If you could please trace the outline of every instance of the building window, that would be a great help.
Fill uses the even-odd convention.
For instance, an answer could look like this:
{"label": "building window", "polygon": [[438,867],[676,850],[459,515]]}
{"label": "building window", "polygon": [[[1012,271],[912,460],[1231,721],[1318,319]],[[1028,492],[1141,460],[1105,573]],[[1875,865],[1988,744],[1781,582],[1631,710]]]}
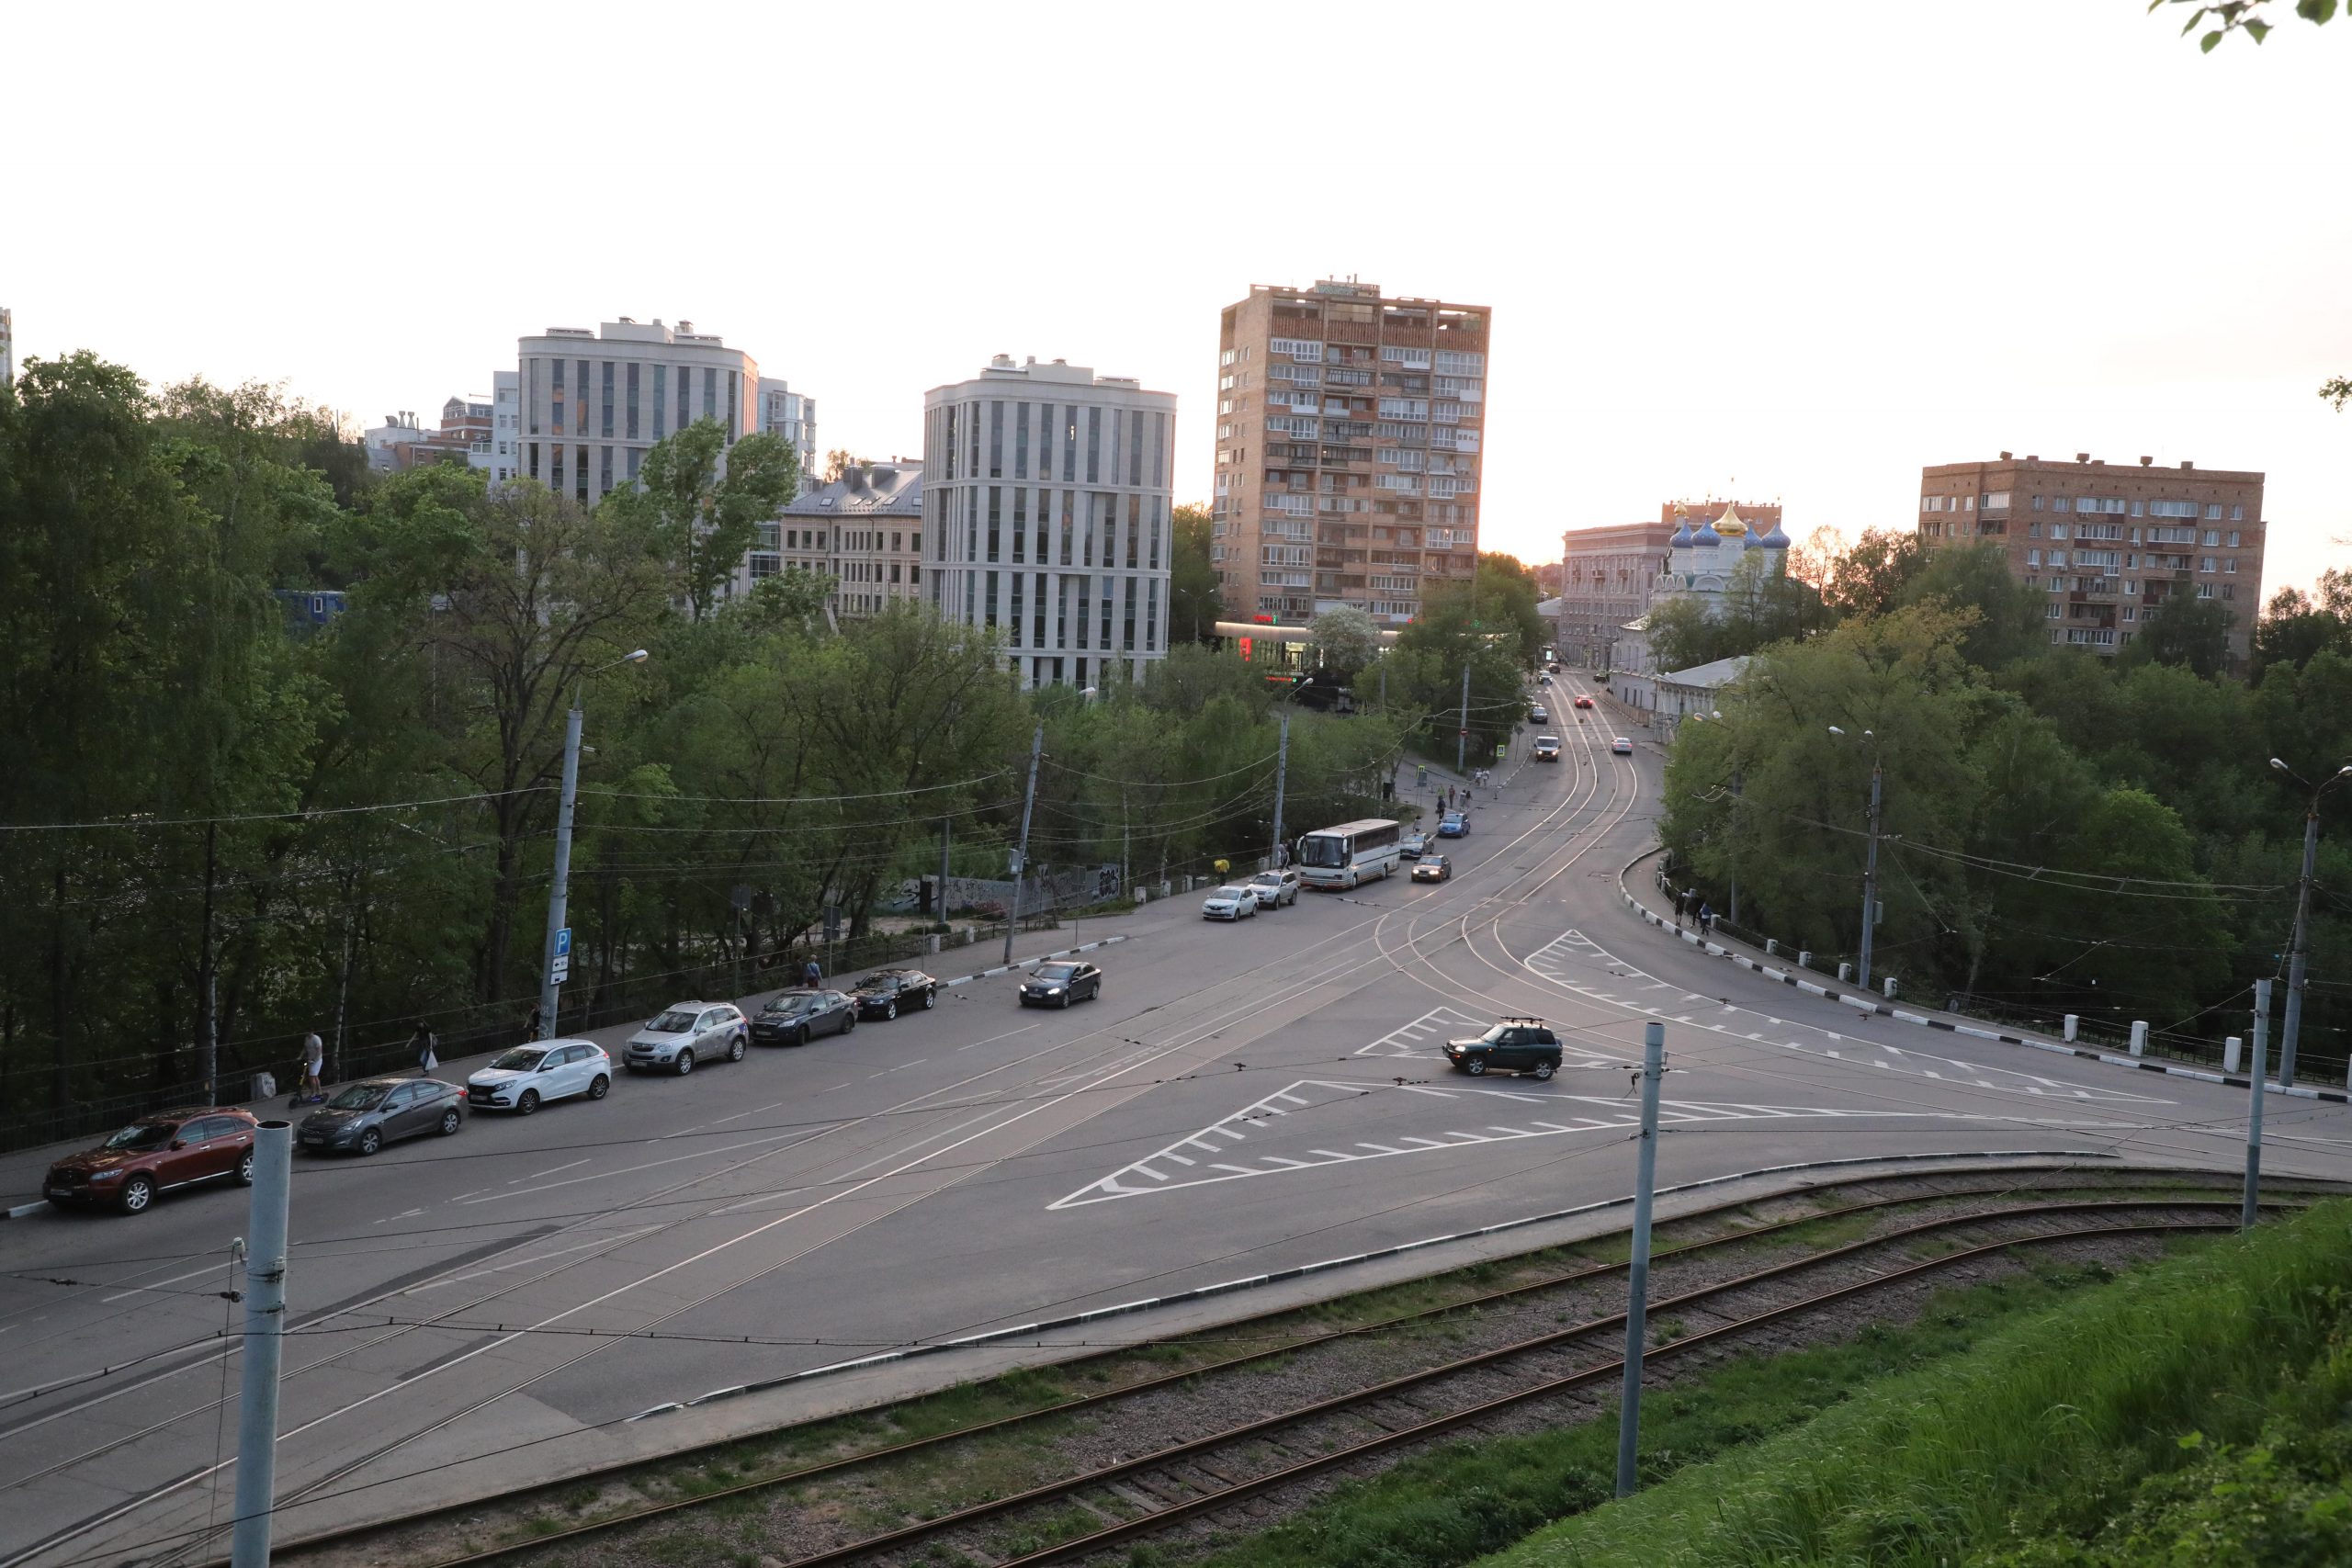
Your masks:
{"label": "building window", "polygon": [[[591,361],[578,360],[575,364],[576,373],[573,407],[573,434],[582,435],[588,434],[590,371]],[[581,466],[584,473],[584,463]]]}
{"label": "building window", "polygon": [[605,361],[601,364],[601,392],[600,406],[601,435],[609,439],[615,435],[615,362]]}
{"label": "building window", "polygon": [[639,398],[640,365],[632,361],[626,367],[626,409],[625,432],[627,439],[635,440],[639,437]]}

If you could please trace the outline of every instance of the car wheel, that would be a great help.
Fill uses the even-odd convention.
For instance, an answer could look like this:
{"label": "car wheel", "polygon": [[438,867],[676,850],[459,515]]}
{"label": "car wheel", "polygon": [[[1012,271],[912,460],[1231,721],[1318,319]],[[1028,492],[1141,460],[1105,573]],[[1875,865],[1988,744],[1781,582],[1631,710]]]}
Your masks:
{"label": "car wheel", "polygon": [[739,1033],[731,1038],[727,1055],[730,1062],[741,1062],[746,1054],[746,1041],[742,1034]]}
{"label": "car wheel", "polygon": [[234,1173],[234,1179],[240,1186],[252,1186],[254,1179],[254,1153],[249,1149],[242,1155]]}
{"label": "car wheel", "polygon": [[1069,1007],[1072,998],[1070,993],[1066,989],[1063,994],[1058,1004],[1059,1008],[1065,1010]]}
{"label": "car wheel", "polygon": [[384,1142],[380,1130],[370,1126],[361,1134],[356,1145],[358,1153],[364,1156],[372,1156],[379,1151]]}
{"label": "car wheel", "polygon": [[455,1107],[446,1110],[437,1128],[441,1136],[454,1136],[460,1129],[463,1121],[460,1113]]}
{"label": "car wheel", "polygon": [[593,1100],[601,1100],[607,1096],[610,1087],[610,1079],[606,1075],[598,1074],[592,1081],[586,1092],[588,1098]]}
{"label": "car wheel", "polygon": [[853,1031],[858,1022],[857,1013],[853,1009],[844,1018],[842,1024],[840,1032],[845,1035]]}
{"label": "car wheel", "polygon": [[1464,1062],[1464,1070],[1472,1076],[1483,1076],[1487,1070],[1487,1062],[1481,1057],[1472,1057]]}
{"label": "car wheel", "polygon": [[515,1108],[517,1114],[526,1116],[534,1114],[540,1105],[540,1097],[537,1090],[525,1090],[518,1100]]}
{"label": "car wheel", "polygon": [[1547,1080],[1553,1077],[1555,1069],[1555,1065],[1547,1060],[1537,1064],[1532,1070],[1533,1076],[1540,1080]]}
{"label": "car wheel", "polygon": [[927,1010],[933,1009],[936,1003],[936,993],[934,988],[927,988],[923,994],[921,1006]]}
{"label": "car wheel", "polygon": [[119,1200],[123,1213],[135,1215],[145,1212],[152,1204],[156,1190],[152,1179],[142,1174],[132,1176],[126,1180]]}
{"label": "car wheel", "polygon": [[895,998],[886,1003],[883,1011],[883,1017],[885,1021],[894,1021],[898,1015],[898,1005]]}
{"label": "car wheel", "polygon": [[683,1050],[678,1053],[673,1068],[674,1074],[681,1077],[688,1075],[694,1070],[695,1059],[691,1050]]}

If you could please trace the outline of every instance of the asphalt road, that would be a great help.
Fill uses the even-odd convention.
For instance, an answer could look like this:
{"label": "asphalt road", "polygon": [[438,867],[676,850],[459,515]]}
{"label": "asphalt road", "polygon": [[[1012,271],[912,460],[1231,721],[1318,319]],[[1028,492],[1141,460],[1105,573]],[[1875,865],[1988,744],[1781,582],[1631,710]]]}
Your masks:
{"label": "asphalt road", "polygon": [[[1623,908],[1616,873],[1650,839],[1658,760],[1608,756],[1604,716],[1566,725],[1570,760],[1513,768],[1476,806],[1454,881],[1323,895],[1233,926],[1205,924],[1182,897],[1103,925],[1104,997],[1066,1011],[1020,1011],[1010,976],[961,987],[934,1010],[675,1079],[624,1079],[605,1102],[553,1105],[527,1121],[474,1117],[458,1138],[402,1144],[371,1159],[297,1159],[278,1483],[287,1534],[538,1478],[671,1441],[652,1407],[886,1348],[1180,1290],[1626,1192],[1633,1174],[1631,1074],[1645,1022],[1664,1021],[1669,1055],[1661,1183],[1804,1161],[1945,1150],[2102,1151],[2128,1159],[2231,1166],[2241,1156],[2245,1093],[1875,1021],[1695,953]],[[221,1189],[171,1196],[141,1219],[49,1214],[0,1226],[1,1565],[193,1561],[225,1551],[236,1426],[228,1241],[246,1229],[243,1194]],[[1572,1047],[1555,1080],[1452,1075],[1434,1048],[1506,1011],[1547,1017]],[[2272,1101],[2270,1170],[2352,1177],[2343,1107]]]}

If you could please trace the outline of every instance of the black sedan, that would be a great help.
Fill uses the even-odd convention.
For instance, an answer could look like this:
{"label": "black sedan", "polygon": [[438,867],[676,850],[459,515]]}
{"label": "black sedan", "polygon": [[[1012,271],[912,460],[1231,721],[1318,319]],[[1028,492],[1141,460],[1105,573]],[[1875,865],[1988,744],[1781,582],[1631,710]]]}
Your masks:
{"label": "black sedan", "polygon": [[465,1091],[458,1086],[436,1079],[386,1077],[357,1081],[343,1089],[323,1108],[305,1118],[297,1128],[298,1145],[308,1153],[348,1152],[371,1156],[388,1143],[430,1133],[451,1136],[462,1126]]}
{"label": "black sedan", "polygon": [[928,974],[912,970],[887,970],[871,974],[861,979],[849,994],[859,1016],[895,1019],[902,1010],[931,1009],[936,1005],[939,982]]}
{"label": "black sedan", "polygon": [[1041,964],[1022,985],[1019,994],[1019,1004],[1067,1007],[1076,1000],[1095,998],[1100,997],[1102,973],[1095,964],[1078,962],[1057,962]]}
{"label": "black sedan", "polygon": [[751,1039],[755,1043],[764,1045],[802,1045],[817,1035],[834,1033],[845,1034],[855,1028],[859,1013],[847,996],[836,990],[802,988],[785,991],[771,999],[751,1021]]}

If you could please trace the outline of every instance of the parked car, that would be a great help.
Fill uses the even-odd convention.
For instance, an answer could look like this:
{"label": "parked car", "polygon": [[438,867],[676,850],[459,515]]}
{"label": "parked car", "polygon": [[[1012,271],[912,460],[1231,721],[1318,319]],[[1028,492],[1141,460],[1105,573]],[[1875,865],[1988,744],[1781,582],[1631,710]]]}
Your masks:
{"label": "parked car", "polygon": [[1540,735],[1534,739],[1532,756],[1534,761],[1555,762],[1561,759],[1562,743],[1559,737],[1551,735]]}
{"label": "parked car", "polygon": [[1593,698],[1587,694],[1579,694],[1575,697],[1573,705],[1578,709],[1592,709],[1595,705]]}
{"label": "parked car", "polygon": [[380,1077],[351,1083],[296,1126],[296,1145],[309,1153],[348,1152],[371,1156],[388,1143],[428,1133],[451,1135],[461,1128],[466,1092],[454,1084],[433,1078]]}
{"label": "parked car", "polygon": [[1547,671],[1539,675],[1539,685],[1549,688],[1552,684],[1551,676]]}
{"label": "parked car", "polygon": [[1414,831],[1405,835],[1400,841],[1400,855],[1402,859],[1411,860],[1418,859],[1429,850],[1430,838],[1423,832]]}
{"label": "parked car", "polygon": [[249,1186],[253,1179],[254,1116],[242,1110],[223,1108],[188,1108],[144,1116],[118,1131],[94,1148],[59,1159],[49,1168],[43,1184],[44,1196],[56,1207],[107,1203],[134,1216],[146,1211],[160,1192],[223,1178]]}
{"label": "parked car", "polygon": [[1559,660],[1549,661],[1548,668],[1549,671],[1555,673],[1564,672],[1564,666]]}
{"label": "parked car", "polygon": [[1019,993],[1019,1004],[1068,1007],[1073,1000],[1099,998],[1102,982],[1102,970],[1091,963],[1063,961],[1042,964],[1022,983]]}
{"label": "parked car", "polygon": [[1469,820],[1465,814],[1459,812],[1448,812],[1441,819],[1436,835],[1442,839],[1455,839],[1466,837],[1470,830]]}
{"label": "parked car", "polygon": [[1453,1065],[1471,1076],[1480,1076],[1491,1070],[1523,1072],[1541,1079],[1550,1079],[1560,1066],[1565,1054],[1557,1035],[1538,1018],[1505,1018],[1474,1039],[1448,1041],[1443,1052]]}
{"label": "parked car", "polygon": [[764,1045],[802,1045],[820,1034],[851,1032],[858,1022],[858,1010],[848,996],[839,990],[799,988],[783,992],[769,1000],[752,1021],[751,1032],[753,1043]]}
{"label": "parked car", "polygon": [[888,970],[869,974],[859,981],[849,996],[859,1016],[895,1020],[902,1010],[931,1009],[936,1006],[938,983],[934,977],[915,970]]}
{"label": "parked car", "polygon": [[1296,902],[1302,884],[1299,874],[1295,870],[1285,868],[1260,872],[1250,879],[1250,886],[1254,892],[1261,908],[1275,908]]}
{"label": "parked car", "polygon": [[591,1041],[567,1039],[542,1042],[506,1050],[468,1078],[466,1097],[469,1107],[510,1110],[521,1115],[531,1115],[545,1102],[581,1094],[593,1100],[602,1100],[610,1089],[612,1063],[603,1047]]}
{"label": "parked car", "polygon": [[684,1000],[652,1019],[627,1042],[623,1064],[632,1072],[659,1068],[683,1076],[693,1071],[698,1062],[720,1055],[730,1061],[741,1061],[746,1051],[750,1027],[743,1014],[732,1005]]}
{"label": "parked car", "polygon": [[1450,880],[1453,866],[1448,857],[1442,854],[1430,854],[1422,858],[1415,866],[1410,874],[1412,881],[1435,883]]}
{"label": "parked car", "polygon": [[1544,724],[1549,722],[1548,709],[1540,704],[1535,704],[1531,708],[1529,716],[1531,722],[1537,724]]}
{"label": "parked car", "polygon": [[1205,919],[1233,920],[1254,916],[1260,905],[1254,891],[1245,886],[1228,885],[1216,889],[1204,902],[1203,912]]}
{"label": "parked car", "polygon": [[1611,749],[1614,755],[1629,756],[1633,754],[1634,749],[1633,743],[1628,737],[1620,736],[1613,739]]}

